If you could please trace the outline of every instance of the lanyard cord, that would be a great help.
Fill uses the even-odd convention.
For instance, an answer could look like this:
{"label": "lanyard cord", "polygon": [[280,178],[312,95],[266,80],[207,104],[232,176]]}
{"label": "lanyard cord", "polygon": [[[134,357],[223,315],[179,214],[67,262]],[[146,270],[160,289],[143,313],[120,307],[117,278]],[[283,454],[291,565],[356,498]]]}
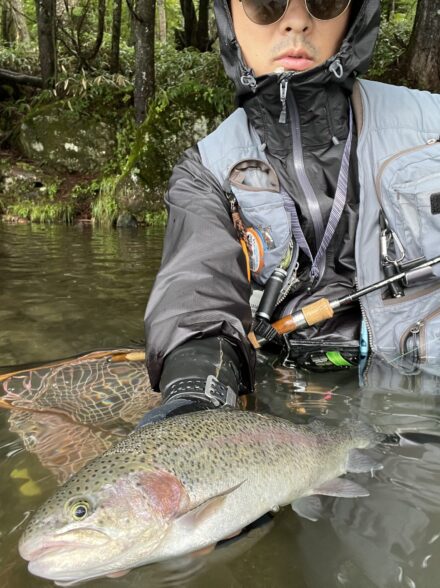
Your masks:
{"label": "lanyard cord", "polygon": [[[353,133],[353,116],[351,107],[349,104],[349,133],[345,145],[334,198],[330,215],[315,258],[314,259],[300,224],[295,204],[293,200],[288,194],[284,192],[284,201],[291,218],[292,233],[299,246],[308,257],[312,263],[310,274],[313,280],[319,279],[323,272],[324,268],[322,263],[327,249],[342,215],[347,196],[349,171],[349,164]],[[299,182],[308,200],[309,205],[313,206],[312,215],[314,220],[316,216],[316,207],[318,199],[305,171],[299,122],[299,116],[296,104],[293,99],[292,127],[293,155]],[[322,217],[319,223],[314,223],[320,230],[322,226]]]}

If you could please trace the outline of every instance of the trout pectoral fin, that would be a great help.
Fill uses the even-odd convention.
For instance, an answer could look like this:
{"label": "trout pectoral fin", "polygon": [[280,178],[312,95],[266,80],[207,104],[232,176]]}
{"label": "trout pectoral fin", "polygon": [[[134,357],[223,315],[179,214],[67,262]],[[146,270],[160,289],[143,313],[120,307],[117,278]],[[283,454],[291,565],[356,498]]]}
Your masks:
{"label": "trout pectoral fin", "polygon": [[217,544],[213,544],[200,549],[190,554],[193,557],[199,557],[208,555],[213,552]]}
{"label": "trout pectoral fin", "polygon": [[215,514],[218,509],[222,506],[228,495],[229,495],[239,488],[244,482],[244,481],[237,485],[221,493],[209,498],[185,513],[178,517],[179,523],[183,523],[185,526],[194,527],[198,525]]}
{"label": "trout pectoral fin", "polygon": [[125,576],[127,574],[132,570],[130,569],[125,569],[127,570],[122,570],[108,574],[107,575],[108,578],[117,578]]}
{"label": "trout pectoral fin", "polygon": [[303,497],[296,500],[291,503],[292,508],[298,515],[311,521],[316,522],[320,517],[322,513],[322,507],[321,500],[316,496],[306,496],[308,497]]}
{"label": "trout pectoral fin", "polygon": [[337,497],[345,497],[349,498],[358,497],[364,497],[369,496],[369,492],[357,483],[347,479],[338,478],[325,483],[318,488],[313,489],[313,494],[318,494]]}
{"label": "trout pectoral fin", "polygon": [[373,472],[376,470],[382,469],[383,465],[364,453],[357,449],[352,449],[349,454],[346,467],[347,472],[358,473]]}

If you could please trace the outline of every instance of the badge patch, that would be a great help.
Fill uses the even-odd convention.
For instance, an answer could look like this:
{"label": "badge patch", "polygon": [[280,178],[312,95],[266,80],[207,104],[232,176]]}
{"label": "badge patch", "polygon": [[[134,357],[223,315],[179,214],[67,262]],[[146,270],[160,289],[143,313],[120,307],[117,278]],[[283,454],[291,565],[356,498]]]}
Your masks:
{"label": "badge patch", "polygon": [[259,273],[264,266],[264,252],[267,247],[264,239],[262,235],[258,229],[252,228],[248,228],[245,233],[246,239],[246,243],[248,248],[250,265],[251,272],[255,273]]}

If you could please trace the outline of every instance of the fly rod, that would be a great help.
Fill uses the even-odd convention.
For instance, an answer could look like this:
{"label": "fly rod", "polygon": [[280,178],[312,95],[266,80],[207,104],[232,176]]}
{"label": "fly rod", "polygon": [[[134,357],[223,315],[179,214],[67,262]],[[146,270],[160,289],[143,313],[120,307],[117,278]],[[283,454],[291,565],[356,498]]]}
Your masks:
{"label": "fly rod", "polygon": [[[343,306],[348,305],[365,295],[389,285],[395,282],[401,281],[405,284],[411,282],[411,278],[415,276],[419,277],[422,270],[426,269],[440,262],[440,255],[431,259],[415,264],[411,262],[406,266],[411,268],[363,288],[353,293],[334,300],[330,300],[323,298],[303,307],[295,312],[276,321],[270,325],[278,335],[283,335],[312,326],[318,323],[329,319],[333,317],[336,310]],[[252,333],[250,339],[254,346],[260,347],[260,344],[265,340]]]}

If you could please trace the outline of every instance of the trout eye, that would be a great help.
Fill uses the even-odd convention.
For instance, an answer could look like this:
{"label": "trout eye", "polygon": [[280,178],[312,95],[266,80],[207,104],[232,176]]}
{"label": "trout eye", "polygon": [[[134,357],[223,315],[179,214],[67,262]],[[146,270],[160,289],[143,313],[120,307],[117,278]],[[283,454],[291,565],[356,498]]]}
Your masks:
{"label": "trout eye", "polygon": [[78,501],[70,506],[70,512],[73,519],[78,521],[84,519],[89,513],[91,509],[90,504],[86,501]]}

